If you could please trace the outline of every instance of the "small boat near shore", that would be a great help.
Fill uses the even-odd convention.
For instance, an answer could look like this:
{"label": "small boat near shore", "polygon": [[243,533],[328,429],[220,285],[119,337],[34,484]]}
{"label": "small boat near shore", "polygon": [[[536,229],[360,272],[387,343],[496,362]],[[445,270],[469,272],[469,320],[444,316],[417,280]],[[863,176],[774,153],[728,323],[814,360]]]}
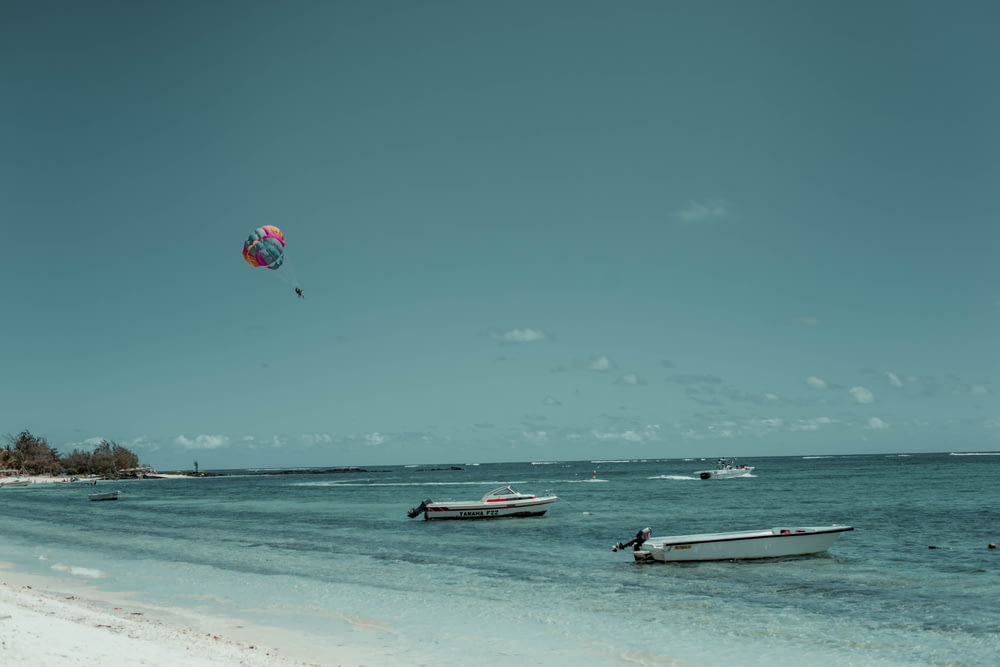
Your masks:
{"label": "small boat near shore", "polygon": [[835,524],[821,527],[776,527],[768,529],[715,533],[653,537],[649,528],[642,529],[630,542],[614,544],[612,551],[620,551],[632,546],[635,562],[685,562],[735,560],[749,560],[809,555],[825,551],[846,532],[854,530],[852,526]]}
{"label": "small boat near shore", "polygon": [[704,470],[695,472],[702,480],[715,479],[729,479],[750,476],[755,467],[743,464],[738,466],[735,459],[731,459],[719,458],[714,470]]}
{"label": "small boat near shore", "polygon": [[104,501],[119,500],[119,490],[114,491],[104,492],[89,494],[87,498],[91,501]]}
{"label": "small boat near shore", "polygon": [[435,502],[428,498],[408,512],[408,517],[415,518],[423,513],[425,520],[458,519],[477,519],[538,516],[544,515],[551,504],[557,500],[557,496],[538,496],[519,493],[509,485],[497,488],[483,495],[481,499],[473,501],[455,501]]}
{"label": "small boat near shore", "polygon": [[27,486],[32,484],[31,480],[12,478],[14,479],[7,479],[0,481],[0,487],[12,487]]}

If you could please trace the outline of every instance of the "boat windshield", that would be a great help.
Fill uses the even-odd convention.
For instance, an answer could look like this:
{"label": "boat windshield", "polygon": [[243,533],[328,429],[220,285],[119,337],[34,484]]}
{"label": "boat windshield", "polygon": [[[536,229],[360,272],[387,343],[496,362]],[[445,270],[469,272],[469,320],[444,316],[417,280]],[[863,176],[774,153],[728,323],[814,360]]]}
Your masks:
{"label": "boat windshield", "polygon": [[516,491],[510,486],[505,486],[493,490],[485,495],[483,499],[489,499],[504,498],[512,496],[523,497],[527,497]]}

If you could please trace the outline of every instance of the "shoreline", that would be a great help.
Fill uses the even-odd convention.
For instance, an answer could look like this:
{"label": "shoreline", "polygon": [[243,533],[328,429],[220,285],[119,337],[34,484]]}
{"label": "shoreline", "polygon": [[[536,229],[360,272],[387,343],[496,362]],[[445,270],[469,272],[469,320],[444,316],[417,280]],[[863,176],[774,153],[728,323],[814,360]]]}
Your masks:
{"label": "shoreline", "polygon": [[[148,476],[131,478],[111,479],[96,476],[78,477],[60,477],[31,475],[0,477],[0,489],[12,482],[28,482],[27,486],[40,484],[91,485],[99,483],[118,483],[128,481],[143,481],[159,479],[189,479],[195,476],[180,474],[162,473],[155,473]],[[11,485],[11,488],[21,488],[21,485],[15,486]]]}
{"label": "shoreline", "polygon": [[151,606],[135,600],[132,595],[117,596],[97,590],[84,582],[21,572],[12,563],[0,562],[0,660],[5,664],[38,664],[74,666],[143,664],[158,667],[171,667],[181,664],[197,667],[217,665],[253,667],[282,667],[301,666],[374,667],[370,651],[334,643],[335,638],[318,636],[216,616],[206,616],[185,609]]}
{"label": "shoreline", "polygon": [[[200,472],[168,473],[149,471],[139,475],[114,478],[110,478],[97,475],[76,476],[70,475],[53,476],[49,475],[25,475],[7,474],[0,477],[0,487],[22,488],[25,486],[57,484],[64,485],[93,485],[99,483],[116,483],[138,481],[189,479],[199,479],[234,476],[229,472],[218,472],[204,471]],[[245,476],[294,475],[303,474],[313,475],[370,473],[386,471],[376,471],[354,467],[346,468],[331,468],[319,470],[296,468],[259,471]],[[454,467],[452,469],[460,470],[460,468]]]}

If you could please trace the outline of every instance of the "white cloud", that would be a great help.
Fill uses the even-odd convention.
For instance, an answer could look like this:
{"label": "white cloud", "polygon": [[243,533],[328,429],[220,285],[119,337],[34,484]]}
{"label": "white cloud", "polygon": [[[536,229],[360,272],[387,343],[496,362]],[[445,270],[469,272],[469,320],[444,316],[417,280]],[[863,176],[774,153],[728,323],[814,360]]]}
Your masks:
{"label": "white cloud", "polygon": [[677,216],[685,222],[700,222],[724,218],[727,212],[723,202],[717,200],[713,200],[705,203],[701,202],[691,202],[688,206],[677,213]]}
{"label": "white cloud", "polygon": [[897,388],[900,388],[904,385],[898,376],[892,372],[887,372],[886,374],[889,381],[891,385]]}
{"label": "white cloud", "polygon": [[525,343],[538,341],[547,339],[548,335],[543,330],[528,328],[516,328],[509,331],[500,333],[493,333],[494,338],[505,343]]}
{"label": "white cloud", "polygon": [[826,416],[810,419],[802,419],[793,424],[791,424],[789,430],[794,431],[818,431],[821,427],[832,425],[837,423],[837,420]]}
{"label": "white cloud", "polygon": [[374,432],[363,435],[366,445],[380,445],[386,442],[387,438],[386,436],[378,432]]}
{"label": "white cloud", "polygon": [[773,393],[768,392],[763,395],[766,400],[772,401],[776,401],[781,400],[779,396]]}
{"label": "white cloud", "polygon": [[544,405],[557,406],[562,405],[561,401],[556,398],[552,396],[546,396],[543,400]]}
{"label": "white cloud", "polygon": [[241,439],[249,449],[261,449],[269,447],[278,448],[288,447],[289,443],[286,439],[272,434],[269,438],[262,438],[255,436],[245,436]]}
{"label": "white cloud", "polygon": [[627,373],[616,379],[616,384],[620,384],[632,386],[637,386],[646,385],[646,381],[638,375],[634,373]]}
{"label": "white cloud", "polygon": [[615,366],[613,361],[606,356],[602,355],[593,359],[588,363],[587,368],[590,370],[600,372],[606,372],[613,369]]}
{"label": "white cloud", "polygon": [[805,379],[805,383],[810,387],[814,389],[821,390],[827,388],[827,383],[823,380],[815,376],[811,376]]}
{"label": "white cloud", "polygon": [[594,438],[600,441],[623,441],[627,442],[640,443],[653,440],[658,440],[660,435],[660,426],[656,424],[646,425],[646,426],[641,430],[629,429],[618,432],[604,432],[593,430],[592,434]]}
{"label": "white cloud", "polygon": [[331,434],[325,433],[314,433],[312,434],[303,434],[301,437],[303,443],[309,445],[332,444],[335,440]]}
{"label": "white cloud", "polygon": [[158,442],[151,440],[146,436],[142,435],[120,444],[122,444],[132,450],[142,450],[152,452],[159,450],[160,446]]}
{"label": "white cloud", "polygon": [[113,442],[132,450],[140,450],[148,452],[157,451],[160,447],[159,443],[150,439],[145,435],[127,440],[117,440],[112,438],[100,437],[92,437],[76,442],[68,442],[60,446],[60,450],[65,451],[70,451],[74,449],[78,449],[84,451],[91,451],[105,441]]}
{"label": "white cloud", "polygon": [[820,427],[817,423],[808,420],[804,420],[796,424],[793,424],[790,428],[791,431],[818,431]]}
{"label": "white cloud", "polygon": [[849,392],[857,403],[862,404],[870,404],[875,402],[875,397],[872,391],[864,387],[858,386],[850,388]]}
{"label": "white cloud", "polygon": [[72,447],[75,449],[92,450],[99,445],[105,440],[109,440],[111,439],[100,437],[91,437],[78,442],[67,443],[64,448]]}
{"label": "white cloud", "polygon": [[814,316],[809,315],[805,315],[798,318],[800,323],[806,326],[819,326],[819,320]]}
{"label": "white cloud", "polygon": [[548,432],[544,430],[538,430],[536,431],[528,431],[522,432],[523,438],[532,444],[539,445],[547,444],[549,438]]}
{"label": "white cloud", "polygon": [[889,425],[883,420],[877,417],[871,417],[868,422],[868,427],[871,429],[880,430],[889,428]]}
{"label": "white cloud", "polygon": [[989,392],[988,388],[983,385],[975,385],[970,388],[970,393],[974,395],[981,395],[988,394]]}
{"label": "white cloud", "polygon": [[215,449],[227,446],[230,440],[228,436],[218,435],[198,435],[193,438],[189,438],[181,434],[174,439],[174,444],[186,449]]}

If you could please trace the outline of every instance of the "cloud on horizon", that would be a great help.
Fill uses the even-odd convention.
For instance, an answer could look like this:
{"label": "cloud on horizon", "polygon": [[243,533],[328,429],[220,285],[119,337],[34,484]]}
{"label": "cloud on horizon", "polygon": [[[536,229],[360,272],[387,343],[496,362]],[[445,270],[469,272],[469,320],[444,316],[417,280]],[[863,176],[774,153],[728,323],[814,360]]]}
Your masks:
{"label": "cloud on horizon", "polygon": [[222,435],[198,435],[193,438],[189,438],[183,435],[179,435],[173,439],[173,444],[185,449],[215,449],[227,446],[230,442],[230,437]]}
{"label": "cloud on horizon", "polygon": [[617,432],[592,430],[591,435],[599,442],[618,441],[637,443],[660,440],[660,426],[656,424],[650,424],[641,429],[628,429]]}
{"label": "cloud on horizon", "polygon": [[535,342],[548,339],[548,335],[544,330],[529,328],[516,328],[505,332],[493,333],[494,339],[506,344],[517,344]]}

